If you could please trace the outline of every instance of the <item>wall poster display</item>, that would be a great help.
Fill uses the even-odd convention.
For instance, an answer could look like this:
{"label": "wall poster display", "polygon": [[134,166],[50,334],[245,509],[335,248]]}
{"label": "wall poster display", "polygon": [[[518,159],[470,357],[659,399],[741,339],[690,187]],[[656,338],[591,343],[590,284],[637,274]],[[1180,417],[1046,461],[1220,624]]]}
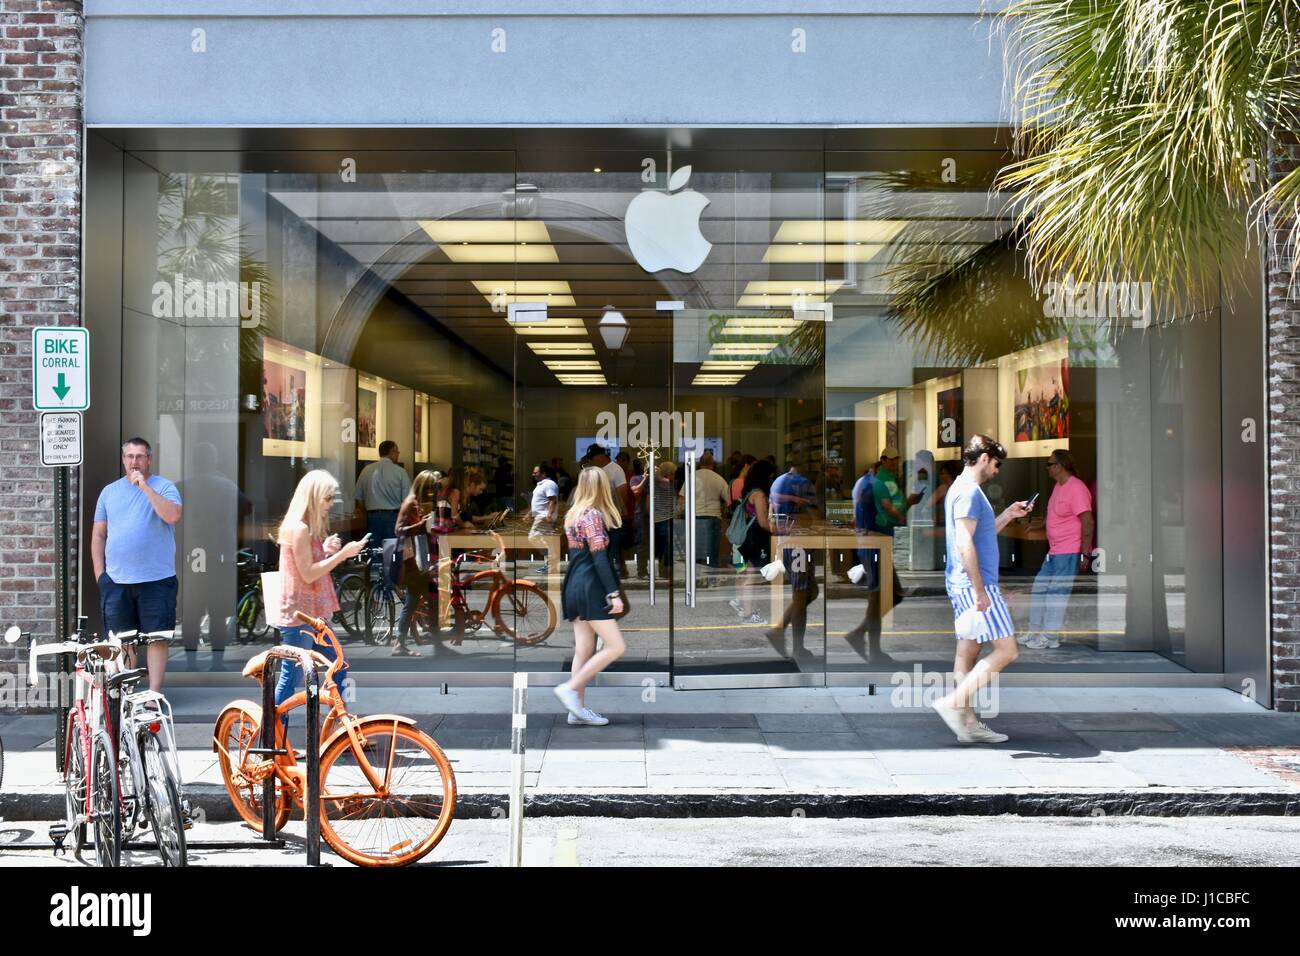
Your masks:
{"label": "wall poster display", "polygon": [[377,460],[381,426],[387,421],[387,396],[389,383],[380,378],[358,372],[357,381],[356,415],[357,460],[372,461]]}
{"label": "wall poster display", "polygon": [[1044,457],[1057,448],[1068,450],[1070,437],[1069,350],[1067,339],[1062,338],[999,359],[999,405],[1000,439],[1007,448],[1010,457]]}
{"label": "wall poster display", "polygon": [[264,338],[259,401],[263,429],[262,454],[269,457],[319,457],[320,448],[321,357],[270,338]]}
{"label": "wall poster display", "polygon": [[965,440],[964,413],[964,397],[961,375],[957,374],[923,382],[925,403],[926,443],[936,461],[957,460]]}
{"label": "wall poster display", "polygon": [[414,419],[415,460],[419,462],[428,462],[430,458],[430,414],[431,396],[417,391],[415,395]]}

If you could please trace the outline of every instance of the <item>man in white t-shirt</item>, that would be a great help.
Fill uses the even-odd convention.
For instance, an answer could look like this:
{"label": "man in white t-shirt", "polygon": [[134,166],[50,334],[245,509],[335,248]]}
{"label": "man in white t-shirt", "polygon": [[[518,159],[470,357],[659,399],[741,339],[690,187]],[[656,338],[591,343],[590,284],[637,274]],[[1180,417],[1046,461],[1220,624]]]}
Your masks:
{"label": "man in white t-shirt", "polygon": [[627,574],[626,560],[622,550],[623,529],[631,529],[634,503],[625,472],[610,456],[607,449],[596,443],[592,443],[587,450],[586,456],[592,464],[602,469],[608,477],[615,503],[619,507],[623,522],[623,527],[619,529],[608,528],[611,540],[609,546],[614,554],[618,555],[620,578],[626,578]]}
{"label": "man in white t-shirt", "polygon": [[[554,470],[548,463],[544,462],[534,466],[532,476],[535,482],[531,502],[532,524],[528,537],[541,546],[545,546],[545,537],[555,533],[558,513],[559,489],[554,477]],[[549,573],[548,563],[543,559],[543,563],[536,573],[541,574]]]}
{"label": "man in white t-shirt", "polygon": [[[702,585],[707,588],[715,587],[718,582],[713,572],[720,567],[719,551],[720,547],[722,518],[729,501],[730,489],[724,477],[718,473],[716,461],[711,452],[706,451],[699,459],[695,472],[694,490],[695,500],[696,564],[709,568],[703,574]],[[684,499],[686,489],[684,484],[679,496]]]}

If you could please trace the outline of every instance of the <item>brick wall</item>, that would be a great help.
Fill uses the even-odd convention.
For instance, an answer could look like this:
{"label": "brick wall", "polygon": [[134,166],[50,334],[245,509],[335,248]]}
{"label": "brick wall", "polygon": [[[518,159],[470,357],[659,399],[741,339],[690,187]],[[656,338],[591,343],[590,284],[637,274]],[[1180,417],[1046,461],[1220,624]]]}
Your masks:
{"label": "brick wall", "polygon": [[[1277,220],[1269,222],[1268,249],[1267,337],[1268,355],[1270,551],[1272,658],[1275,705],[1278,710],[1300,711],[1300,280],[1293,285],[1291,271],[1296,251],[1287,249],[1279,239],[1284,222]],[[1272,182],[1300,165],[1300,139],[1294,137],[1279,143],[1269,163]]]}
{"label": "brick wall", "polygon": [[[30,341],[32,328],[39,325],[77,325],[80,319],[81,148],[83,20],[81,3],[68,0],[5,0],[0,20],[0,250],[0,408],[0,626],[15,623],[42,635],[54,634],[55,599],[54,470],[40,466],[38,414],[32,410]],[[13,658],[25,650],[0,647],[4,670],[14,671]],[[74,513],[69,519],[73,549],[70,574],[75,575],[77,532]]]}

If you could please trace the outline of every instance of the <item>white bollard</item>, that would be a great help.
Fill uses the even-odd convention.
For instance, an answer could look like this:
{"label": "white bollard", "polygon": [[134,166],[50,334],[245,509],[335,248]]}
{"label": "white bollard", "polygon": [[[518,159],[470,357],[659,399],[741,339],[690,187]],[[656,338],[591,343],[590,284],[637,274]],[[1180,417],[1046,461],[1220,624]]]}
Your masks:
{"label": "white bollard", "polygon": [[514,673],[512,703],[511,745],[510,840],[507,866],[522,867],[523,819],[527,714],[526,713],[528,678],[527,671]]}

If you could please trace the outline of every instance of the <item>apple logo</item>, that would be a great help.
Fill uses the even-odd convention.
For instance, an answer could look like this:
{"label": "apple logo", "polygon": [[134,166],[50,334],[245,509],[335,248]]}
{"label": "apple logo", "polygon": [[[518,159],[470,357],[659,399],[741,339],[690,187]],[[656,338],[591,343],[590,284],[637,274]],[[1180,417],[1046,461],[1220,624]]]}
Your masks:
{"label": "apple logo", "polygon": [[625,216],[626,239],[636,261],[647,273],[671,268],[683,273],[692,273],[702,264],[713,246],[701,234],[698,220],[711,201],[695,190],[685,188],[693,168],[687,164],[671,174],[667,192],[643,191],[629,203]]}

